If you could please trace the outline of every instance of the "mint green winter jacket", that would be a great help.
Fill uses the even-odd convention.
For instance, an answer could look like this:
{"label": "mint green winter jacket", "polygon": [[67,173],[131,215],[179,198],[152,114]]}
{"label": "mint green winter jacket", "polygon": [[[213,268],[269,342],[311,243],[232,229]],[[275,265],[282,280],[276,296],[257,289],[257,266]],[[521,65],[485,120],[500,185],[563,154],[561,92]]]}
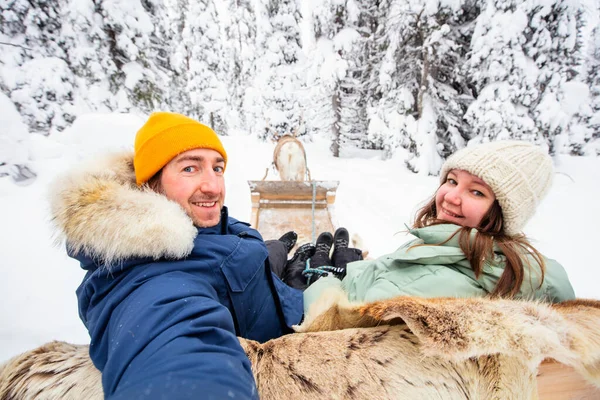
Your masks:
{"label": "mint green winter jacket", "polygon": [[[305,312],[326,288],[337,286],[345,290],[350,301],[368,302],[403,295],[426,297],[482,297],[493,291],[504,269],[505,257],[496,247],[494,260],[486,261],[478,280],[458,243],[458,234],[442,245],[438,245],[448,239],[459,227],[451,223],[409,230],[417,239],[408,242],[392,253],[373,260],[358,261],[348,264],[346,277],[341,281],[332,277],[320,278],[304,292]],[[574,292],[563,267],[555,261],[545,258],[546,267],[544,279],[540,286],[541,272],[532,257],[527,256],[533,267],[525,267],[524,281],[516,298],[527,299],[539,299],[550,302],[558,302],[575,298]],[[410,247],[419,244],[436,244],[437,246],[428,246]]]}

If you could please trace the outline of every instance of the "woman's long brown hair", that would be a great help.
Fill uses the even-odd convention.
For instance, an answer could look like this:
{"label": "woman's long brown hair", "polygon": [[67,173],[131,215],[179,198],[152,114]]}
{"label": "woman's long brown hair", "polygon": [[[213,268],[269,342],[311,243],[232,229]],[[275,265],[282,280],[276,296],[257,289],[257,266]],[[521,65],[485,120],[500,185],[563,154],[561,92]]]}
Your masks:
{"label": "woman's long brown hair", "polygon": [[[494,245],[495,243],[506,257],[506,264],[503,272],[496,286],[490,296],[512,298],[519,292],[524,279],[525,260],[527,268],[534,269],[526,256],[530,255],[538,265],[541,273],[540,286],[544,278],[545,265],[543,257],[522,234],[511,236],[504,234],[502,211],[496,199],[483,218],[476,232],[474,240],[470,239],[472,228],[468,227],[462,227],[445,241],[437,245],[441,245],[452,239],[455,235],[459,233],[459,246],[466,256],[477,278],[481,275],[485,259],[494,260]],[[421,209],[417,213],[413,227],[418,228],[434,225],[447,223],[449,222],[437,219],[435,196]]]}

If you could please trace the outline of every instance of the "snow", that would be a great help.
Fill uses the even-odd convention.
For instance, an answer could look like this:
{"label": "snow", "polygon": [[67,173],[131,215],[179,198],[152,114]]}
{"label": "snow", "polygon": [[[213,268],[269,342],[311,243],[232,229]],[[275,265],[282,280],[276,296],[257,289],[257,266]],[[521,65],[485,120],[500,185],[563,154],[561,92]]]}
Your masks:
{"label": "snow", "polygon": [[336,34],[334,41],[334,46],[336,50],[341,50],[347,52],[352,51],[353,46],[355,41],[356,41],[360,38],[360,34],[356,30],[352,28],[345,28]]}
{"label": "snow", "polygon": [[17,147],[22,147],[26,152],[26,149],[22,142],[28,139],[28,130],[26,126],[22,121],[18,112],[15,106],[5,94],[0,93],[0,108],[2,112],[0,115],[0,132],[3,132],[0,136],[0,163],[21,163],[24,161],[22,156],[16,156],[24,151],[17,151]]}
{"label": "snow", "polygon": [[[84,275],[77,262],[67,257],[63,246],[55,244],[48,211],[47,194],[49,186],[57,174],[100,152],[131,148],[136,130],[143,124],[145,117],[131,114],[88,114],[79,117],[70,129],[34,141],[29,163],[39,176],[30,186],[18,187],[8,178],[0,179],[0,241],[2,248],[0,255],[0,291],[2,298],[0,313],[0,362],[19,353],[52,340],[60,340],[76,343],[87,343],[90,339],[78,316],[75,291]],[[312,142],[304,144],[313,180],[340,181],[335,206],[337,223],[348,228],[351,234],[359,234],[373,258],[392,251],[408,239],[405,224],[411,224],[415,211],[435,192],[439,178],[409,172],[405,166],[406,152],[399,152],[384,162],[381,151],[350,148],[342,149],[340,158],[331,157],[330,141],[316,136]],[[557,171],[553,188],[525,230],[537,248],[548,257],[556,259],[565,266],[578,297],[600,299],[597,283],[600,279],[600,272],[596,266],[597,228],[600,224],[600,213],[595,212],[600,192],[600,157],[574,157],[562,155],[555,160]],[[235,135],[221,138],[230,158],[226,174],[227,205],[233,217],[248,221],[251,213],[250,193],[247,181],[261,179],[271,162],[274,143],[258,141],[254,136]]]}
{"label": "snow", "polygon": [[29,134],[27,127],[23,122],[19,113],[14,105],[6,95],[0,92],[0,108],[2,112],[0,115],[0,177],[7,176],[17,177],[19,174],[16,165],[26,165],[30,156],[30,146],[31,140],[34,136]]}
{"label": "snow", "polygon": [[126,76],[125,81],[125,85],[128,89],[133,90],[137,83],[144,78],[144,69],[139,63],[135,62],[130,62],[125,64],[122,69]]}

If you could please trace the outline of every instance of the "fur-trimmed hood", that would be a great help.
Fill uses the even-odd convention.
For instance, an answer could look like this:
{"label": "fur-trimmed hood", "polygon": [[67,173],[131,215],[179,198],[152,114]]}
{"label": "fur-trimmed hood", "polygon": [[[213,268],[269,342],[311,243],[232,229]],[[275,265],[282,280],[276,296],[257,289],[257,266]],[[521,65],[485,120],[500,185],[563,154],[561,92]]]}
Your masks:
{"label": "fur-trimmed hood", "polygon": [[132,257],[169,258],[179,258],[187,256],[192,250],[198,230],[182,208],[176,203],[144,186],[138,188],[135,178],[132,151],[105,155],[76,167],[53,183],[50,194],[50,203],[52,220],[60,239],[65,239],[71,255],[89,257],[98,263],[110,266]]}

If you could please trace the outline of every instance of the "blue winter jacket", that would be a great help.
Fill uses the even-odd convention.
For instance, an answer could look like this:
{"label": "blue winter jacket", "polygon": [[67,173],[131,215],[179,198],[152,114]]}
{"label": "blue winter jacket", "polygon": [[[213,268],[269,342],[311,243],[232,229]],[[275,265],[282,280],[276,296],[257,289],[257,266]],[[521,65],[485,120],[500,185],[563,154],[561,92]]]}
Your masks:
{"label": "blue winter jacket", "polygon": [[82,254],[72,254],[88,272],[77,292],[80,316],[91,335],[90,354],[95,365],[102,373],[102,381],[106,398],[115,399],[237,399],[258,398],[250,364],[236,336],[263,342],[290,332],[291,325],[299,323],[302,317],[302,293],[285,285],[270,271],[265,245],[259,233],[244,223],[228,217],[226,207],[220,223],[216,227],[199,229],[190,256],[178,260],[143,258],[129,259],[109,269]]}

